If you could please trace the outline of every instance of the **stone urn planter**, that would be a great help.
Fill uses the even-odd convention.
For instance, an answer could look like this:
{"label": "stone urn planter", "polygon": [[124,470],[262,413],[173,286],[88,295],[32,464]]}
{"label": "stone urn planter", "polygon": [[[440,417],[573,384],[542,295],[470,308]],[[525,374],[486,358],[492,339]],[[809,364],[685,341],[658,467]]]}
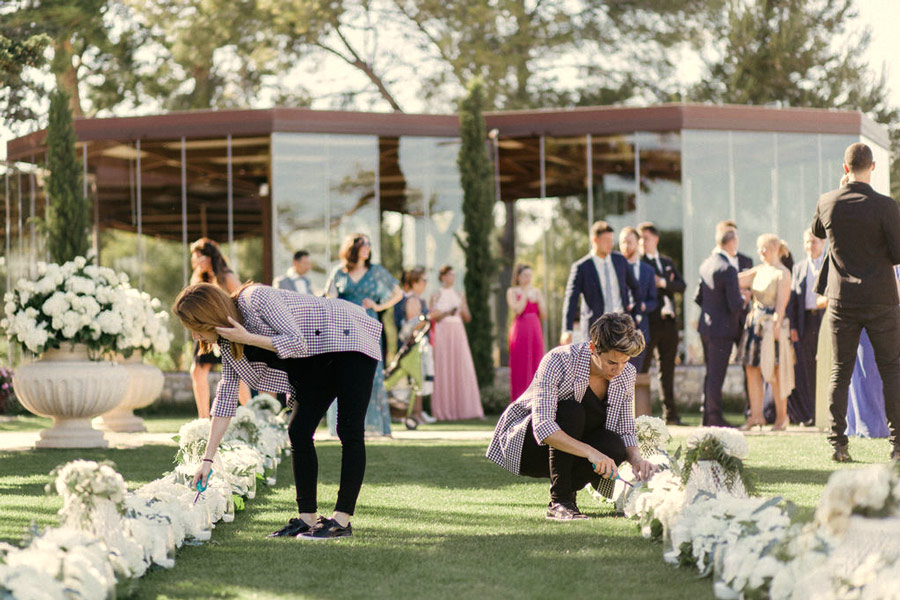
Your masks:
{"label": "stone urn planter", "polygon": [[14,374],[14,388],[22,405],[36,415],[54,418],[54,425],[42,432],[34,447],[43,448],[77,448],[108,447],[102,432],[93,428],[90,419],[111,410],[120,403],[128,387],[129,377],[127,370],[119,364],[103,361],[90,361],[86,347],[82,344],[70,345],[64,344],[62,348],[45,351],[37,361],[21,366]]}
{"label": "stone urn planter", "polygon": [[127,390],[118,406],[92,421],[95,426],[108,431],[121,432],[142,432],[147,430],[142,418],[135,416],[132,411],[150,405],[159,397],[164,385],[165,378],[161,370],[152,365],[143,364],[141,352],[134,352],[130,358],[122,358],[117,361],[127,371],[129,378]]}

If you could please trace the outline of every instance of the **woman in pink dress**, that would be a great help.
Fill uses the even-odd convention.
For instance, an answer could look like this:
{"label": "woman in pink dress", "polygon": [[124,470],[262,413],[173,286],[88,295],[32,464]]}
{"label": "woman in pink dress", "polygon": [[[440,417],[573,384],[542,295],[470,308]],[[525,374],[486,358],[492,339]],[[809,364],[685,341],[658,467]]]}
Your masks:
{"label": "woman in pink dress", "polygon": [[434,335],[434,380],[432,400],[432,414],[439,420],[460,420],[484,417],[477,381],[463,321],[470,321],[471,317],[464,297],[453,289],[456,280],[453,268],[446,264],[439,271],[441,289],[431,297],[429,312],[435,324]]}
{"label": "woman in pink dress", "polygon": [[509,307],[515,316],[509,331],[509,358],[511,389],[510,402],[514,402],[530,385],[545,352],[542,327],[542,320],[546,318],[546,307],[541,291],[531,286],[533,274],[530,265],[519,263],[514,270],[513,286],[508,289],[506,296]]}

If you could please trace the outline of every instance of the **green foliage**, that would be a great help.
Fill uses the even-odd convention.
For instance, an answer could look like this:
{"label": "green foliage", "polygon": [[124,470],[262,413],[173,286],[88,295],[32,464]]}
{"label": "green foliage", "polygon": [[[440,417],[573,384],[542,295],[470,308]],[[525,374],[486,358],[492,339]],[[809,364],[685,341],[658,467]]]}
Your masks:
{"label": "green foliage", "polygon": [[68,107],[69,96],[61,89],[50,96],[50,119],[47,136],[49,179],[47,185],[47,193],[50,199],[45,225],[47,237],[47,247],[52,261],[61,264],[80,256],[86,257],[90,248],[89,232],[91,224],[91,201],[83,196],[81,163],[76,156],[76,140],[71,114]]}
{"label": "green foliage", "polygon": [[682,480],[686,485],[690,477],[693,466],[700,461],[708,460],[717,462],[722,468],[725,474],[726,486],[730,488],[739,477],[749,495],[754,493],[754,483],[744,467],[743,461],[729,454],[721,442],[712,436],[705,436],[696,447],[687,449],[684,454],[684,460],[681,466],[681,474]]}
{"label": "green foliage", "polygon": [[26,120],[35,116],[27,103],[28,92],[23,73],[27,68],[41,68],[45,62],[43,51],[50,41],[49,37],[44,34],[34,32],[33,26],[11,26],[0,16],[0,114],[5,113],[7,122]]}
{"label": "green foliage", "polygon": [[509,405],[511,400],[510,395],[510,390],[508,386],[494,386],[481,387],[480,391],[481,401],[485,415],[500,415]]}
{"label": "green foliage", "polygon": [[466,255],[465,293],[472,318],[467,325],[468,338],[479,386],[485,386],[493,382],[492,336],[493,326],[489,304],[492,276],[495,266],[490,250],[490,239],[493,220],[493,201],[491,187],[491,168],[485,144],[486,138],[485,125],[482,113],[484,105],[483,85],[480,80],[474,80],[469,88],[469,95],[461,102],[460,113],[461,145],[457,160],[463,193],[462,207],[464,218],[463,227],[466,237],[458,240]]}

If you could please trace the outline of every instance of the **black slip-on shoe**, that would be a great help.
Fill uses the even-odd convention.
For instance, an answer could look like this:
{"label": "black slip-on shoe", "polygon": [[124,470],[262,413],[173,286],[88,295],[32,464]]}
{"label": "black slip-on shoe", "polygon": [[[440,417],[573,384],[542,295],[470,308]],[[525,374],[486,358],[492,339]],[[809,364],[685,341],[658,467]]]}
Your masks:
{"label": "black slip-on shoe", "polygon": [[548,506],[546,517],[548,520],[567,521],[590,518],[582,513],[574,502],[550,502]]}
{"label": "black slip-on shoe", "polygon": [[295,537],[300,534],[310,531],[311,527],[301,519],[297,518],[291,518],[286,526],[266,536],[271,538],[284,537]]}
{"label": "black slip-on shoe", "polygon": [[334,539],[352,536],[352,527],[350,523],[345,527],[342,527],[336,520],[319,516],[317,523],[308,531],[297,535],[297,539],[308,540],[321,540]]}
{"label": "black slip-on shoe", "polygon": [[846,463],[853,462],[853,460],[849,454],[847,445],[838,445],[834,447],[834,451],[832,456],[832,460],[839,463]]}

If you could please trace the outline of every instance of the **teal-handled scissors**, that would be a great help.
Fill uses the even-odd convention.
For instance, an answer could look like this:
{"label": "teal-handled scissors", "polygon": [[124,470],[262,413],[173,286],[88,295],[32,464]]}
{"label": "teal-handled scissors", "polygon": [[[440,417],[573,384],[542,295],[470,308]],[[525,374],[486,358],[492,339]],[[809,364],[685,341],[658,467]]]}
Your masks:
{"label": "teal-handled scissors", "polygon": [[[618,480],[632,488],[634,487],[633,483],[621,478],[617,472],[615,476],[611,477],[606,477],[607,479]],[[593,463],[591,463],[592,467],[596,470],[596,465]]]}
{"label": "teal-handled scissors", "polygon": [[213,474],[213,470],[211,469],[206,479],[207,485],[203,485],[203,481],[202,478],[196,482],[196,487],[197,493],[193,502],[195,505],[200,497],[202,493],[206,490],[208,486],[209,478]]}

